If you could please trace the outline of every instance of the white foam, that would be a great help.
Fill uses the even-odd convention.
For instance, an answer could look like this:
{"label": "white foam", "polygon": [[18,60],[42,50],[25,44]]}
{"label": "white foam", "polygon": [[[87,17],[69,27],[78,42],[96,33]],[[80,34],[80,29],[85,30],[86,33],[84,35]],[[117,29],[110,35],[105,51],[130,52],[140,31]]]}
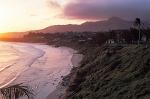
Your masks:
{"label": "white foam", "polygon": [[[8,43],[0,42],[0,48],[1,50],[1,45],[3,45],[4,51],[14,53],[12,54],[7,55],[6,59],[6,61],[8,56],[14,58],[10,58],[9,62],[4,62],[6,63],[2,65],[6,65],[6,67],[0,67],[0,77],[2,78],[0,82],[0,86],[3,87],[12,84],[23,83],[32,87],[35,92],[35,99],[45,99],[48,94],[56,89],[56,87],[61,80],[62,80],[62,76],[68,75],[72,67],[71,58],[73,56],[74,50],[67,48],[57,48],[51,47],[47,45],[32,44],[22,43]],[[2,62],[0,62],[0,64],[1,66]],[[21,98],[24,99],[26,98]],[[0,53],[1,55],[1,51]]]}

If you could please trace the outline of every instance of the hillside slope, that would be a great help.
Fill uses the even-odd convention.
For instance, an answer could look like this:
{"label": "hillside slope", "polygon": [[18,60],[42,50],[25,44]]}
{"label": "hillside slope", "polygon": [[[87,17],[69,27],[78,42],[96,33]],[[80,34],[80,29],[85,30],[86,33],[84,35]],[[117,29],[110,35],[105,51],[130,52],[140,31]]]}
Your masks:
{"label": "hillside slope", "polygon": [[36,32],[50,33],[61,32],[69,32],[67,31],[80,32],[89,31],[94,32],[103,31],[107,31],[111,29],[113,30],[118,29],[128,29],[132,26],[133,22],[127,21],[123,19],[117,17],[113,17],[107,20],[102,21],[90,22],[86,22],[82,24],[78,25],[73,24],[63,25],[58,25],[50,26],[41,30],[37,30]]}
{"label": "hillside slope", "polygon": [[110,46],[106,46],[98,47],[94,48],[82,49],[82,51],[85,56],[82,62],[80,67],[77,70],[76,74],[71,78],[69,87],[65,98],[68,99],[150,99],[150,48],[145,48],[145,45],[138,47],[135,45],[131,45],[129,46],[124,47]]}
{"label": "hillside slope", "polygon": [[[83,32],[88,31],[92,32],[107,31],[111,30],[124,29],[128,29],[133,25],[133,21],[129,21],[122,19],[118,17],[112,17],[106,20],[100,21],[90,22],[86,22],[79,25],[74,24],[62,25],[58,25],[50,26],[40,30],[34,31],[33,32],[51,33],[59,32],[63,33],[62,32],[74,31],[72,32]],[[150,23],[149,22],[145,22],[141,21],[144,23],[143,27],[150,27]]]}

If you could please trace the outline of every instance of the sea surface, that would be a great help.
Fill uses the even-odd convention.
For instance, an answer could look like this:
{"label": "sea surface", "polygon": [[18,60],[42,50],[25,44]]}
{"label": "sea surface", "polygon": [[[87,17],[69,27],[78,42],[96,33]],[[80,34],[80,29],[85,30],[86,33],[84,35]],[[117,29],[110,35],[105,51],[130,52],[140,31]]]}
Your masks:
{"label": "sea surface", "polygon": [[[62,77],[68,74],[72,68],[72,64],[71,60],[73,55],[75,52],[74,50],[70,48],[62,47],[57,48],[50,46],[42,44],[24,43],[0,42],[0,79],[1,77],[0,84],[0,88],[4,88],[3,87],[22,83],[29,86],[34,90],[35,98],[36,99],[45,99],[48,94],[52,92],[56,89],[56,87],[62,79]],[[20,99],[26,99],[26,97],[24,97]]]}

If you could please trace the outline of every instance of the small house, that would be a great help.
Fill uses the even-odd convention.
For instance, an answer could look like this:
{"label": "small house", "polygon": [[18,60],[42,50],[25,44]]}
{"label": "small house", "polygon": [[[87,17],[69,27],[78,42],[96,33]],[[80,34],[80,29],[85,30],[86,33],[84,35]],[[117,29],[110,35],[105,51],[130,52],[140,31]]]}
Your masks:
{"label": "small house", "polygon": [[106,44],[114,44],[115,43],[114,39],[110,39],[106,41]]}

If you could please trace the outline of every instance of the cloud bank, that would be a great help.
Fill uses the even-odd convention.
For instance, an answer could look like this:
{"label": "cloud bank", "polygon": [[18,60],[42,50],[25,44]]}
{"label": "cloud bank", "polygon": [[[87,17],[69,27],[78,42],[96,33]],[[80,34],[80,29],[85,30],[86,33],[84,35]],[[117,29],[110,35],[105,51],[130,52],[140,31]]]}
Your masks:
{"label": "cloud bank", "polygon": [[73,1],[64,6],[63,12],[64,16],[69,17],[67,18],[82,19],[91,19],[95,20],[104,18],[108,18],[112,16],[116,16],[121,17],[127,19],[132,19],[136,17],[140,17],[142,19],[146,20],[150,20],[150,0],[85,0],[70,0]]}

